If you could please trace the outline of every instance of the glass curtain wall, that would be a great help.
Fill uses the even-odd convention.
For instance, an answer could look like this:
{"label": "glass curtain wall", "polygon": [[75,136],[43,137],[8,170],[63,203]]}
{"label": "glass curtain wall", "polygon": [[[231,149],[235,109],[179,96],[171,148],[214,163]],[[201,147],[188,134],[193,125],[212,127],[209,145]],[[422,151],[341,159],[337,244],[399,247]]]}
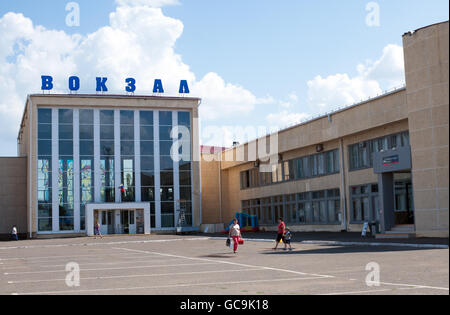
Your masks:
{"label": "glass curtain wall", "polygon": [[85,218],[86,204],[94,201],[94,186],[95,188],[94,175],[95,171],[94,166],[94,119],[93,110],[89,109],[81,109],[79,112],[79,119],[80,125],[79,129],[80,149],[80,219],[80,229],[85,231]]}
{"label": "glass curtain wall", "polygon": [[140,155],[141,165],[141,198],[142,202],[150,202],[151,216],[151,227],[155,228],[156,224],[155,213],[155,181],[154,158],[154,115],[153,111],[140,111],[140,149],[141,157]]}
{"label": "glass curtain wall", "polygon": [[135,175],[134,157],[135,153],[134,144],[134,111],[129,111],[121,110],[120,113],[120,130],[121,164],[121,179],[124,190],[121,194],[121,200],[124,202],[135,202]]}
{"label": "glass curtain wall", "polygon": [[[185,150],[188,149],[190,153],[189,158],[183,156],[179,163],[179,176],[180,198],[183,202],[180,206],[185,208],[185,213],[186,223],[188,226],[192,226],[192,185],[191,181],[192,175],[192,160],[191,125],[191,118],[189,112],[178,112],[178,125],[183,128],[186,128],[189,132],[189,138],[188,142],[184,142]],[[180,154],[182,154],[181,149],[180,147]]]}
{"label": "glass curtain wall", "polygon": [[159,136],[160,158],[160,183],[161,217],[161,228],[171,228],[175,226],[174,207],[174,177],[173,160],[171,156],[171,148],[173,144],[173,140],[170,135],[173,126],[172,117],[172,111],[159,111]]}
{"label": "glass curtain wall", "polygon": [[100,202],[115,202],[115,192],[114,165],[115,161],[114,154],[114,110],[101,110],[100,113],[100,178],[101,185],[100,190]]}
{"label": "glass curtain wall", "polygon": [[38,232],[47,232],[52,230],[52,149],[52,109],[38,109],[38,163],[37,168],[38,190]]}
{"label": "glass curtain wall", "polygon": [[59,142],[59,172],[58,176],[59,218],[59,231],[74,231],[74,170],[73,147],[73,110],[69,109],[59,109],[58,112],[59,118],[58,122]]}

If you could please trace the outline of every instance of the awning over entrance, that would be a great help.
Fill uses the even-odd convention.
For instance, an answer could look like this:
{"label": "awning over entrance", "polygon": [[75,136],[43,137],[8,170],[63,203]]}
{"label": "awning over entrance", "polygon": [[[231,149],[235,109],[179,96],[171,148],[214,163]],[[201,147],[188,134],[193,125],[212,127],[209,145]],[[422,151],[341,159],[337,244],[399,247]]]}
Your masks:
{"label": "awning over entrance", "polygon": [[[95,217],[97,214],[97,220],[101,222],[104,226],[109,225],[106,234],[145,234],[147,235],[151,233],[150,222],[150,203],[107,203],[103,204],[97,203],[86,204],[86,233],[89,237],[94,235]],[[139,213],[143,213],[143,229],[138,227],[139,219]],[[100,213],[105,213],[105,215],[99,217]]]}

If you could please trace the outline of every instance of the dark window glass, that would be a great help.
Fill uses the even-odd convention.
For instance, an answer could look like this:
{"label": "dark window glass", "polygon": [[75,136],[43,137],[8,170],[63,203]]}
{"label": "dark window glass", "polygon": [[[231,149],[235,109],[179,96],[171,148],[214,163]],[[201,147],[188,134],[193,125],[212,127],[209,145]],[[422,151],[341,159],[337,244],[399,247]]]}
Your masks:
{"label": "dark window glass", "polygon": [[121,155],[134,155],[134,141],[121,141]]}
{"label": "dark window glass", "polygon": [[38,109],[38,123],[47,123],[51,124],[52,122],[52,110],[50,109]]}
{"label": "dark window glass", "polygon": [[73,125],[59,125],[59,139],[73,139]]}
{"label": "dark window glass", "polygon": [[169,156],[167,157],[160,157],[160,170],[162,171],[166,170],[167,171],[172,171],[173,169],[173,161],[171,157]]}
{"label": "dark window glass", "polygon": [[112,110],[101,110],[100,113],[100,124],[105,125],[114,125],[114,111]]}
{"label": "dark window glass", "polygon": [[172,202],[161,202],[161,213],[173,213],[174,211],[174,203]]}
{"label": "dark window glass", "polygon": [[178,125],[189,126],[191,125],[190,117],[190,113],[188,112],[178,112]]}
{"label": "dark window glass", "polygon": [[154,169],[154,157],[150,156],[152,157],[141,157],[141,170],[144,171],[153,171]]}
{"label": "dark window glass", "polygon": [[191,172],[180,171],[179,175],[180,185],[185,186],[191,186]]}
{"label": "dark window glass", "polygon": [[95,155],[94,154],[94,141],[90,140],[80,140],[80,155],[91,156]]}
{"label": "dark window glass", "polygon": [[161,141],[160,144],[160,155],[163,156],[170,156],[171,154],[171,150],[173,143],[172,141]]}
{"label": "dark window glass", "polygon": [[114,126],[100,126],[100,139],[105,140],[113,140],[114,138]]}
{"label": "dark window glass", "polygon": [[140,144],[141,151],[141,155],[153,155],[154,153],[154,142],[152,141],[142,141]]}
{"label": "dark window glass", "polygon": [[41,231],[52,231],[52,219],[50,218],[48,219],[38,219],[38,230]]}
{"label": "dark window glass", "polygon": [[190,200],[192,199],[191,188],[192,187],[180,187],[180,198],[183,200]]}
{"label": "dark window glass", "polygon": [[59,109],[59,124],[73,124],[73,110],[67,109]]}
{"label": "dark window glass", "polygon": [[121,140],[134,140],[134,127],[132,126],[121,126],[120,131],[121,129]]}
{"label": "dark window glass", "polygon": [[140,128],[140,136],[141,140],[148,140],[153,141],[154,139],[154,127],[152,126],[144,126]]}
{"label": "dark window glass", "polygon": [[159,128],[160,132],[159,136],[160,140],[167,140],[172,141],[172,137],[170,136],[172,129],[172,127],[170,126],[162,126]]}
{"label": "dark window glass", "polygon": [[134,123],[134,111],[120,111],[120,124],[123,125],[133,125]]}
{"label": "dark window glass", "polygon": [[49,124],[39,124],[38,127],[38,139],[42,139],[51,140],[52,138],[52,126]]}
{"label": "dark window glass", "polygon": [[80,125],[80,139],[93,139],[94,137],[94,129],[93,125]]}
{"label": "dark window glass", "polygon": [[191,161],[185,161],[181,160],[179,163],[179,170],[182,171],[190,171],[191,169]]}
{"label": "dark window glass", "polygon": [[173,187],[161,187],[160,189],[161,201],[173,201],[174,199],[174,191]]}
{"label": "dark window glass", "polygon": [[155,185],[155,179],[154,172],[142,172],[141,175],[141,185],[144,186],[151,186],[151,187]]}
{"label": "dark window glass", "polygon": [[79,112],[79,116],[80,124],[82,125],[86,124],[87,125],[92,125],[93,123],[93,110],[87,109],[80,109]]}
{"label": "dark window glass", "polygon": [[153,126],[153,112],[151,111],[140,111],[140,125],[143,126],[143,125],[148,126]]}
{"label": "dark window glass", "polygon": [[60,140],[59,143],[59,155],[63,156],[64,155],[73,155],[73,141]]}
{"label": "dark window glass", "polygon": [[159,113],[159,125],[162,126],[172,126],[172,112],[168,111],[162,111],[160,112]]}
{"label": "dark window glass", "polygon": [[103,155],[107,156],[110,155],[114,155],[114,141],[100,141],[100,154]]}
{"label": "dark window glass", "polygon": [[173,172],[161,172],[160,175],[161,186],[173,186],[174,184],[173,176]]}
{"label": "dark window glass", "polygon": [[142,187],[141,190],[141,198],[143,202],[146,202],[155,201],[155,188],[153,187]]}

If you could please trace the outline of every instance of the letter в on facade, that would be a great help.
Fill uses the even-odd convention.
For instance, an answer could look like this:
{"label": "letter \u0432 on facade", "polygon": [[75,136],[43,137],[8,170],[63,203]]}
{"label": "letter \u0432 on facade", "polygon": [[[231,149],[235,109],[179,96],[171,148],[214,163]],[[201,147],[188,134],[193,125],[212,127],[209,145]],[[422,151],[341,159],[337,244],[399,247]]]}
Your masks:
{"label": "letter \u0432 on facade", "polygon": [[53,78],[50,76],[43,76],[45,75],[41,76],[42,82],[41,90],[52,90],[53,88]]}

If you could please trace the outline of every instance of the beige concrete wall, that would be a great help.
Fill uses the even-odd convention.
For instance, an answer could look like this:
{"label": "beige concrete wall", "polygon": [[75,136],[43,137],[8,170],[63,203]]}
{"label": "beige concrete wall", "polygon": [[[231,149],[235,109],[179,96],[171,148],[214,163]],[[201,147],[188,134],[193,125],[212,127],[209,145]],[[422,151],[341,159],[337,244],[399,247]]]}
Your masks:
{"label": "beige concrete wall", "polygon": [[27,229],[27,158],[19,157],[15,158],[0,158],[0,181],[2,184],[2,189],[0,189],[0,238],[9,236],[14,225],[16,224],[19,234],[27,234]]}
{"label": "beige concrete wall", "polygon": [[404,35],[403,40],[405,59],[409,126],[412,152],[413,182],[415,209],[416,231],[419,236],[449,236],[449,23],[445,22],[427,27]]}
{"label": "beige concrete wall", "polygon": [[[344,137],[349,136],[387,125],[407,119],[406,89],[401,89],[396,91],[345,109],[324,117],[283,130],[278,133],[278,152],[283,153],[311,146],[314,150],[316,144],[323,144]],[[228,156],[235,157],[236,147],[226,151],[222,155],[222,169],[236,166],[244,163],[249,160],[240,161],[226,159]],[[249,146],[255,146],[255,140],[237,147],[239,148],[243,147],[246,153]],[[266,143],[271,143],[268,139]]]}
{"label": "beige concrete wall", "polygon": [[211,224],[222,223],[224,222],[222,218],[220,197],[220,163],[215,157],[218,155],[210,154],[202,154],[201,167],[201,173],[202,205],[202,224]]}

